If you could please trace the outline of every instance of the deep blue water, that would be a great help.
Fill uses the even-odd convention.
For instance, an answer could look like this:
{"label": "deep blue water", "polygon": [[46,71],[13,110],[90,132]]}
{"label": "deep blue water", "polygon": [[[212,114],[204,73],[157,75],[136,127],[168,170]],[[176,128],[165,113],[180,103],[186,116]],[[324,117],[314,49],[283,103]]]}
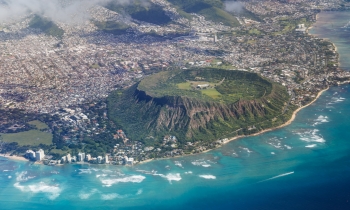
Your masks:
{"label": "deep blue water", "polygon": [[[173,159],[153,161],[145,164],[132,167],[85,165],[68,165],[60,167],[53,167],[38,165],[31,165],[26,162],[15,162],[0,157],[0,209],[148,209],[257,209],[261,210],[282,209],[318,209],[350,209],[350,86],[332,87],[324,93],[315,103],[299,112],[295,121],[289,126],[258,136],[240,139],[208,153]],[[347,33],[341,26],[350,20],[350,13],[339,13],[326,13],[324,20],[320,15],[321,21],[338,19],[331,16],[341,17],[336,26],[329,24],[318,25],[311,32],[331,38],[331,34]],[[345,36],[333,37],[340,51],[339,43],[344,43]],[[350,45],[341,47],[345,50],[350,49]],[[348,55],[343,53],[342,60]],[[332,30],[324,29],[331,26]]]}

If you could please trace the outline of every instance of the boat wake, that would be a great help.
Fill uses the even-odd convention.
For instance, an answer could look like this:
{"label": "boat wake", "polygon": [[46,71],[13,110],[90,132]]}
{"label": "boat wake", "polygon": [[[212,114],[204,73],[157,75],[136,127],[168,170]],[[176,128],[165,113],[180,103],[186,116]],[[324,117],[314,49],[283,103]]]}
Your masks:
{"label": "boat wake", "polygon": [[278,175],[264,180],[263,180],[256,183],[260,183],[268,181],[279,178],[293,174],[294,174],[294,171],[290,172]]}

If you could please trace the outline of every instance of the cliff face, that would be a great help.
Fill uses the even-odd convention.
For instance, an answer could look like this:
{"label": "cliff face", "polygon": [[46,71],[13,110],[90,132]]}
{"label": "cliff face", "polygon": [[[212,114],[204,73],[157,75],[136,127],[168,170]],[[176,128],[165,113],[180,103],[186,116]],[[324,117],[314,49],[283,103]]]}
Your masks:
{"label": "cliff face", "polygon": [[182,96],[175,96],[151,97],[144,91],[138,89],[137,83],[122,94],[113,94],[109,99],[109,114],[112,119],[125,130],[130,138],[137,139],[144,139],[148,136],[158,136],[160,139],[162,135],[171,134],[176,136],[181,139],[189,141],[202,140],[213,140],[224,137],[228,137],[234,131],[242,128],[245,129],[253,125],[259,129],[265,128],[262,125],[267,122],[272,122],[274,118],[282,114],[288,99],[288,95],[283,87],[278,85],[274,84],[270,94],[261,98],[253,100],[240,100],[233,104],[229,104],[212,101],[203,101],[199,99]]}

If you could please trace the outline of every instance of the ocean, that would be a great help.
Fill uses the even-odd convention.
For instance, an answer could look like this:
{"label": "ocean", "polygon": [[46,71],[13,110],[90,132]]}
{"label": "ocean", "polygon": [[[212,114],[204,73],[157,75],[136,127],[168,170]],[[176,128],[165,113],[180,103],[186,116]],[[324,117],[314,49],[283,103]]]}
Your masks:
{"label": "ocean", "polygon": [[[178,158],[152,161],[144,164],[131,167],[98,165],[69,165],[53,167],[13,161],[0,157],[0,209],[71,209],[210,209],[233,209],[242,210],[305,209],[312,210],[333,209],[340,210],[350,208],[350,85],[329,88],[316,102],[299,112],[294,122],[283,128],[252,137],[243,138],[229,143],[218,149],[206,153]],[[350,70],[350,61],[347,57],[350,53],[350,38],[347,24],[350,20],[350,12],[322,12],[311,33],[323,38],[328,38],[335,43],[341,55],[341,64],[344,69]]]}

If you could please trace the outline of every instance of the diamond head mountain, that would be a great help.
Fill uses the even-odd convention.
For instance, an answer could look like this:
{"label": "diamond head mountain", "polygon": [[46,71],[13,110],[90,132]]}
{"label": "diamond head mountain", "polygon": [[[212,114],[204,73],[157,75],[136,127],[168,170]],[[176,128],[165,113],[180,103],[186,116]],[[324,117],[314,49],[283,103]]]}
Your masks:
{"label": "diamond head mountain", "polygon": [[289,105],[289,96],[284,86],[268,81],[257,74],[243,71],[205,68],[206,69],[193,69],[165,71],[147,77],[137,84],[133,85],[123,92],[118,90],[110,95],[108,102],[110,118],[125,130],[128,136],[133,139],[141,139],[147,144],[155,144],[160,142],[165,135],[172,135],[177,137],[180,142],[210,141],[258,132],[262,130],[280,125],[287,121],[295,107]]}

